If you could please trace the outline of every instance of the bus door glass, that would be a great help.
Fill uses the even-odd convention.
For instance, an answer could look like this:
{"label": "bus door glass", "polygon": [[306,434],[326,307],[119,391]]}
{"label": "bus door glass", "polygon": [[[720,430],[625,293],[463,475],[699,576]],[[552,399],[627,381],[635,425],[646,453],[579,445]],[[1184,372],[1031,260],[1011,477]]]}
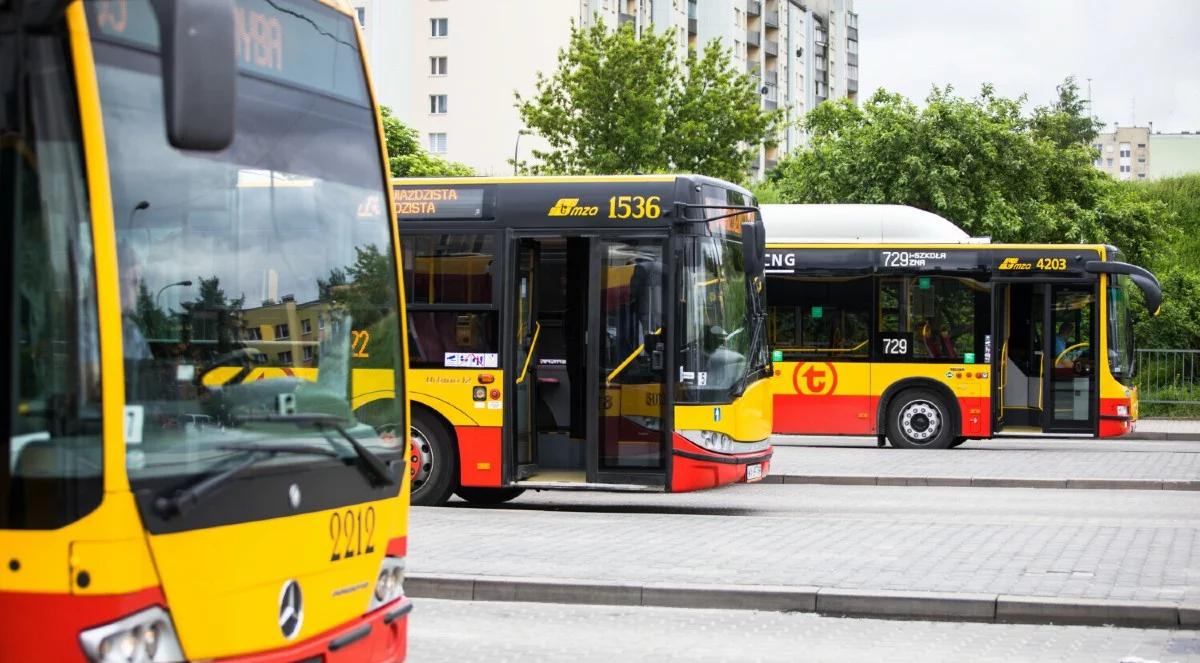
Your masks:
{"label": "bus door glass", "polygon": [[1045,332],[1050,339],[1045,371],[1048,377],[1045,395],[1046,400],[1044,429],[1049,432],[1091,432],[1093,428],[1096,350],[1094,328],[1095,294],[1092,284],[1080,285],[1050,285],[1051,295],[1047,317],[1049,324]]}
{"label": "bus door glass", "polygon": [[996,384],[1001,404],[997,409],[995,431],[1014,426],[1042,427],[1043,389],[1045,373],[1044,346],[1045,297],[1043,284],[1011,283],[997,287],[997,304],[995,314],[999,352],[996,358],[1000,378]]}
{"label": "bus door glass", "polygon": [[621,482],[614,474],[625,474],[642,470],[662,470],[664,455],[664,401],[666,340],[663,273],[664,241],[660,239],[602,240],[598,242],[599,278],[599,312],[594,322],[599,334],[598,356],[589,359],[597,362],[600,403],[597,481]]}
{"label": "bus door glass", "polygon": [[537,346],[540,334],[540,326],[537,320],[536,301],[539,253],[538,244],[532,240],[521,240],[517,246],[515,302],[513,322],[515,326],[514,384],[510,392],[513,396],[513,428],[518,466],[536,464],[536,426],[535,417]]}

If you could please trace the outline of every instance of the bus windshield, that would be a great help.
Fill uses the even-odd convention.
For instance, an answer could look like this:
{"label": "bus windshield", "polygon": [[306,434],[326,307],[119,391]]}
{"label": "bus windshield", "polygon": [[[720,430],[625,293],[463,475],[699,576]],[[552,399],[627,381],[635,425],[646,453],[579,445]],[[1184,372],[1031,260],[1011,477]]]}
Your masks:
{"label": "bus windshield", "polygon": [[[708,210],[710,216],[720,217],[706,224],[706,236],[688,238],[680,279],[683,307],[679,379],[679,402],[727,402],[741,391],[749,377],[766,365],[762,296],[761,288],[752,287],[746,272],[745,252],[752,249],[743,244],[740,227],[747,214],[730,215],[722,210]],[[706,204],[718,205],[726,202],[741,205],[745,203],[736,192],[705,186]]]}
{"label": "bus windshield", "polygon": [[1129,284],[1130,280],[1127,275],[1110,275],[1110,284],[1108,288],[1108,350],[1110,370],[1115,379],[1127,385],[1131,384],[1135,372],[1134,361],[1134,344],[1129,304]]}
{"label": "bus windshield", "polygon": [[[189,153],[171,147],[166,140],[156,27],[148,1],[87,4],[102,105],[116,235],[125,364],[127,463],[132,486],[166,494],[188,484],[190,477],[226,470],[248,451],[268,449],[269,459],[254,468],[304,464],[346,465],[356,454],[343,431],[382,454],[402,454],[402,443],[356,421],[351,400],[351,365],[394,370],[399,359],[396,272],[388,219],[381,197],[384,177],[374,115],[351,20],[315,2],[237,0],[238,63],[235,140],[223,153]],[[402,400],[393,399],[376,415],[385,423],[402,423]],[[337,453],[299,453],[297,445]]]}

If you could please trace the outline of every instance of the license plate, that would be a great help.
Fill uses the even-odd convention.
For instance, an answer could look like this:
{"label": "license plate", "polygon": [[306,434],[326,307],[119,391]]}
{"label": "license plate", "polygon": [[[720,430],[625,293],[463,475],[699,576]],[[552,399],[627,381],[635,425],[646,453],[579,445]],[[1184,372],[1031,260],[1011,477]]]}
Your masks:
{"label": "license plate", "polygon": [[747,466],[746,471],[746,482],[752,482],[761,480],[763,476],[763,469],[762,464],[752,464]]}

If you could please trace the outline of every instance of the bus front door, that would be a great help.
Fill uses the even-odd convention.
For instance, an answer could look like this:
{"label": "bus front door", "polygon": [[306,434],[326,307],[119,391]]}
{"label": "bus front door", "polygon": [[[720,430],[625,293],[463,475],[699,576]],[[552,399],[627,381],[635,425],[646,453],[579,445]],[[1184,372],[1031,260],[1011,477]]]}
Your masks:
{"label": "bus front door", "polygon": [[516,446],[517,479],[526,478],[536,471],[536,423],[535,416],[537,348],[540,329],[537,319],[537,283],[539,272],[539,245],[533,240],[518,240],[515,259],[515,300],[513,309],[514,333],[514,359],[511,370],[513,376],[509,400],[512,404],[511,421],[512,438]]}
{"label": "bus front door", "polygon": [[1093,284],[1046,285],[1050,295],[1047,302],[1045,335],[1048,339],[1045,358],[1045,373],[1048,377],[1044,386],[1044,431],[1056,433],[1095,433],[1096,378],[1095,292]]}
{"label": "bus front door", "polygon": [[591,261],[591,306],[589,365],[590,378],[597,387],[594,416],[589,417],[588,480],[596,483],[647,485],[665,485],[666,429],[664,411],[670,400],[665,388],[666,366],[666,317],[663,268],[665,240],[658,238],[611,240],[598,237]]}

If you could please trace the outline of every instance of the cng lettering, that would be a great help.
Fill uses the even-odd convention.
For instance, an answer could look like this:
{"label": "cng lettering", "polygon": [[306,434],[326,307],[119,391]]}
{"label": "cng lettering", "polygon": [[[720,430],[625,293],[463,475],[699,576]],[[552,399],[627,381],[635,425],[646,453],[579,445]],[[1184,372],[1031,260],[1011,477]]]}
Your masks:
{"label": "cng lettering", "polygon": [[802,362],[796,365],[793,375],[793,384],[797,393],[810,396],[820,396],[832,394],[836,389],[838,378],[836,369],[832,363],[824,362]]}

